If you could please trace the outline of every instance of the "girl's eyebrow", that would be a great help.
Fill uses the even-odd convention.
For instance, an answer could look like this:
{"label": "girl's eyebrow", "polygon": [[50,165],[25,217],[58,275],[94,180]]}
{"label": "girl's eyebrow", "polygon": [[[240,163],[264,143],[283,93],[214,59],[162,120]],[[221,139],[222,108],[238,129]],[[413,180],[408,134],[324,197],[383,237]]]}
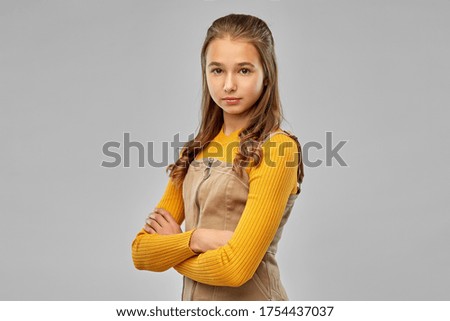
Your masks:
{"label": "girl's eyebrow", "polygon": [[[255,68],[255,67],[252,63],[248,62],[240,62],[242,63],[238,63],[237,65],[242,67],[243,66],[247,66],[247,65],[252,67]],[[214,61],[210,63],[209,62],[208,67],[215,66],[221,67],[222,65],[222,64],[218,62],[214,62]]]}

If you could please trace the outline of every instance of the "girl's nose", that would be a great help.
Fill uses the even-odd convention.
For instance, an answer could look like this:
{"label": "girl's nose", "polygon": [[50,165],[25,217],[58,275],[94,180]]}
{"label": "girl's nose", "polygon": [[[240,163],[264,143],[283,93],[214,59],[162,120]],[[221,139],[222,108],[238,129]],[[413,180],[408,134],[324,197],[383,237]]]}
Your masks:
{"label": "girl's nose", "polygon": [[236,84],[234,79],[232,75],[227,75],[226,79],[225,77],[224,87],[224,91],[228,93],[236,90]]}

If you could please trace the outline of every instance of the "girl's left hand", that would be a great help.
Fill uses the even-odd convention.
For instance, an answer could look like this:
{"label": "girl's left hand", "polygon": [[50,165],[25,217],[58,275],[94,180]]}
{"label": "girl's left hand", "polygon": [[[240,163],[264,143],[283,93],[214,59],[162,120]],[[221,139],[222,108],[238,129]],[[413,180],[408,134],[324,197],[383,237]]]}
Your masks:
{"label": "girl's left hand", "polygon": [[146,221],[144,228],[145,231],[151,234],[171,235],[172,234],[182,233],[182,231],[179,224],[177,223],[169,212],[161,208],[155,208],[153,212],[149,215]]}

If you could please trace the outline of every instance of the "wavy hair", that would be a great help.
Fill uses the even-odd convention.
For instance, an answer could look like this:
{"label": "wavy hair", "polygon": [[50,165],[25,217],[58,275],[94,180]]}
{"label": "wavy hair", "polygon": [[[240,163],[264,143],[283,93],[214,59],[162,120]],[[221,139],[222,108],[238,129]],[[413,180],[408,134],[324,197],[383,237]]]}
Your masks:
{"label": "wavy hair", "polygon": [[[242,176],[244,168],[248,166],[258,166],[262,160],[262,143],[269,134],[279,129],[283,118],[278,86],[278,71],[275,54],[273,36],[267,24],[262,20],[254,16],[242,14],[230,14],[214,21],[208,30],[201,51],[202,85],[201,120],[199,131],[195,138],[186,143],[183,147],[179,158],[174,164],[170,164],[166,169],[175,184],[181,186],[190,164],[201,151],[214,139],[221,129],[223,124],[223,111],[212,99],[207,86],[206,75],[206,52],[211,40],[229,37],[233,40],[239,39],[246,40],[258,50],[263,68],[265,84],[261,95],[249,112],[249,121],[246,128],[239,133],[240,141],[238,150],[233,162],[233,170]],[[300,184],[303,179],[303,164],[301,155],[301,147],[296,137],[290,133],[290,137],[294,139],[298,148],[298,172],[297,179]]]}

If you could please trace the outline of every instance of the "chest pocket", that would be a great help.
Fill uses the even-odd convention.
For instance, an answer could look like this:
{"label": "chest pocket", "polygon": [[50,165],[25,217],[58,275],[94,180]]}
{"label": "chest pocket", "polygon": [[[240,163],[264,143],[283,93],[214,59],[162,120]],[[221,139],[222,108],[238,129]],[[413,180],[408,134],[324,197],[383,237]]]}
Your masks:
{"label": "chest pocket", "polygon": [[209,228],[234,231],[238,223],[247,201],[248,193],[248,177],[245,172],[242,178],[232,170],[231,164],[210,158],[202,160],[194,160],[190,166],[183,185],[183,197],[185,206],[186,226],[187,231],[193,228]]}

